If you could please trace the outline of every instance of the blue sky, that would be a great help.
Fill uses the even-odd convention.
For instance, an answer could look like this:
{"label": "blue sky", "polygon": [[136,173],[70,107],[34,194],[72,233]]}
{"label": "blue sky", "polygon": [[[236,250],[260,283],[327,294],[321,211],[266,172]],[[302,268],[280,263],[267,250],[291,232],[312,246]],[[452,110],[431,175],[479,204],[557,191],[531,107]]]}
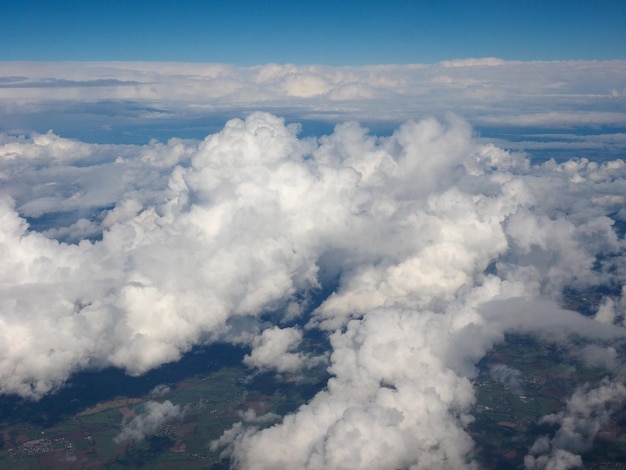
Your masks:
{"label": "blue sky", "polygon": [[264,64],[269,62],[305,64],[352,65],[395,63],[432,63],[448,59],[492,56],[510,60],[626,59],[626,2],[613,0],[597,1],[389,1],[237,1],[71,1],[46,1],[2,2],[0,9],[0,60],[73,61],[143,60],[158,61],[223,62],[244,65]]}

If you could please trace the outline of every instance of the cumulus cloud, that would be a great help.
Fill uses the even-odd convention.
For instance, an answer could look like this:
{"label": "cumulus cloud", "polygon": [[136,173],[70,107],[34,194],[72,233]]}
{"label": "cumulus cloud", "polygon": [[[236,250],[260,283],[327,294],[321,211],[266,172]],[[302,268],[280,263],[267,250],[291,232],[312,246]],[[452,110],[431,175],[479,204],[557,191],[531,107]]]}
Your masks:
{"label": "cumulus cloud", "polygon": [[451,317],[401,310],[376,310],[367,314],[363,320],[350,322],[345,333],[337,333],[332,337],[333,349],[331,372],[335,377],[328,382],[328,390],[321,392],[295,414],[287,416],[280,425],[263,430],[235,427],[220,440],[219,444],[235,443],[232,459],[242,468],[407,468],[436,468],[444,464],[451,469],[470,465],[466,458],[472,447],[472,441],[462,428],[471,419],[463,412],[473,401],[473,391],[469,381],[449,370],[437,349],[438,342],[450,339],[445,331],[454,321]]}
{"label": "cumulus cloud", "polygon": [[263,331],[261,335],[254,338],[252,342],[252,352],[244,357],[243,361],[246,365],[262,369],[270,368],[275,370],[280,373],[287,372],[295,373],[299,371],[308,364],[314,364],[316,360],[296,351],[302,338],[302,332],[294,328],[281,328],[274,326]]}
{"label": "cumulus cloud", "polygon": [[568,399],[565,410],[556,414],[548,415],[542,418],[542,422],[559,426],[553,437],[545,436],[539,438],[532,447],[529,454],[524,458],[525,467],[529,469],[552,469],[556,470],[576,468],[582,468],[582,460],[579,454],[591,448],[593,440],[602,427],[608,424],[611,414],[621,407],[626,397],[626,388],[622,383],[605,380],[600,385],[594,388],[585,387],[578,390]]}
{"label": "cumulus cloud", "polygon": [[179,405],[174,405],[168,400],[161,403],[153,401],[149,401],[143,405],[144,409],[142,413],[136,416],[129,421],[123,423],[121,432],[114,438],[114,442],[119,444],[140,441],[153,434],[158,431],[161,426],[177,418],[181,415],[182,411]]}
{"label": "cumulus cloud", "polygon": [[[299,137],[299,128],[272,114],[258,112],[232,120],[200,142],[175,140],[138,145],[96,145],[48,134],[2,138],[0,173],[6,182],[0,203],[0,392],[37,398],[58,388],[78,369],[116,366],[135,376],[178,358],[197,344],[235,338],[252,346],[244,361],[249,367],[294,373],[316,360],[298,350],[304,328],[317,328],[330,335],[330,381],[314,398],[278,423],[248,415],[215,442],[241,468],[345,469],[354,468],[474,468],[472,440],[467,431],[475,398],[472,383],[476,362],[509,331],[526,331],[565,345],[573,334],[591,343],[579,356],[615,371],[621,363],[617,347],[626,331],[618,320],[623,304],[619,294],[626,278],[622,210],[626,164],[619,160],[598,163],[582,159],[533,163],[520,155],[476,139],[466,121],[456,116],[407,121],[387,136],[375,136],[357,122],[344,122],[323,138]],[[166,402],[147,406],[147,413],[128,423],[119,440],[144,436],[181,411]],[[562,308],[564,289],[608,288],[595,318]],[[576,450],[549,440],[547,452],[540,442],[528,455],[532,458],[576,459]],[[291,75],[278,66],[254,71],[263,84]],[[515,370],[499,368],[492,374],[513,388],[518,378]],[[306,300],[325,289],[333,292],[313,307]],[[499,63],[475,63],[471,68],[500,67]],[[304,81],[302,90],[317,90],[315,82]],[[579,432],[588,443],[592,431]],[[226,67],[210,77],[231,73]]]}

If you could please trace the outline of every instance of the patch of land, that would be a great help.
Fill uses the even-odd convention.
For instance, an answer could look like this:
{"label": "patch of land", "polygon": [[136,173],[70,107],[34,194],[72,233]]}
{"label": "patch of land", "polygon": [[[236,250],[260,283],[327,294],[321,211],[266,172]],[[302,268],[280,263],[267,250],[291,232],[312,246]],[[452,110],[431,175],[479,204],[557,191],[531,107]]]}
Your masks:
{"label": "patch of land", "polygon": [[[141,468],[172,469],[176,468],[195,469],[225,468],[219,453],[211,453],[210,443],[241,418],[242,413],[252,409],[257,415],[292,411],[323,387],[327,378],[325,370],[309,371],[308,375],[296,381],[289,377],[279,377],[272,374],[250,375],[251,371],[241,364],[242,351],[235,351],[238,360],[224,360],[221,368],[216,357],[199,352],[192,360],[199,363],[188,369],[189,376],[161,384],[145,386],[143,395],[130,397],[118,395],[122,390],[116,387],[117,395],[76,410],[70,404],[76,401],[89,402],[85,396],[78,396],[66,401],[69,391],[65,391],[66,407],[52,400],[51,405],[27,403],[11,405],[24,407],[32,419],[23,421],[6,420],[0,428],[0,470],[40,469],[67,470],[95,468],[114,469]],[[145,412],[146,401],[163,402],[167,399],[183,411],[179,417],[165,423],[141,441],[118,443],[115,438],[129,421]],[[59,411],[54,420],[50,420],[51,406]],[[161,372],[159,377],[171,378],[173,374]],[[5,410],[5,416],[12,416],[11,410]],[[77,391],[86,389],[78,384]],[[206,367],[202,368],[202,359],[206,361]]]}
{"label": "patch of land", "polygon": [[[486,469],[523,469],[523,458],[539,436],[555,432],[550,427],[540,423],[541,417],[562,410],[566,401],[580,384],[595,384],[607,375],[607,370],[587,367],[573,358],[571,354],[555,345],[527,335],[509,334],[504,342],[495,346],[478,364],[479,373],[474,382],[477,400],[472,413],[475,419],[469,430],[476,443],[477,458]],[[592,450],[582,456],[586,468],[626,468],[626,409],[614,417],[613,424],[601,430],[596,439]],[[505,366],[517,372],[514,380],[497,380],[492,374],[493,367]],[[608,454],[614,467],[598,467],[607,463]]]}

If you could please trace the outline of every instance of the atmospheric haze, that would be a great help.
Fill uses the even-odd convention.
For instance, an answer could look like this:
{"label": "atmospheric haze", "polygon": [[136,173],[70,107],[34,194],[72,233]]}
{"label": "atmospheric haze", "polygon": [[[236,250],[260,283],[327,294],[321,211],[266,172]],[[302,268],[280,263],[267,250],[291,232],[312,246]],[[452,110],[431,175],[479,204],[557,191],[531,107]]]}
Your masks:
{"label": "atmospheric haze", "polygon": [[[138,144],[92,143],[48,133],[6,131],[0,137],[0,392],[37,399],[60,388],[78,370],[114,366],[136,376],[179,358],[194,346],[223,340],[252,348],[242,361],[251,368],[290,374],[328,362],[330,381],[307,403],[268,428],[243,419],[211,445],[231,457],[234,467],[250,469],[392,469],[477,468],[468,431],[475,394],[476,363],[509,332],[526,332],[563,347],[568,354],[607,371],[603,383],[581,386],[568,400],[562,412],[542,418],[558,427],[557,433],[538,437],[525,459],[526,468],[571,468],[582,465],[580,454],[592,446],[594,436],[626,398],[624,353],[626,300],[621,288],[626,282],[625,229],[626,163],[617,157],[595,162],[584,158],[536,161],[518,147],[476,136],[471,125],[498,122],[554,130],[574,125],[624,126],[624,63],[512,63],[486,59],[445,63],[434,66],[300,69],[275,65],[235,71],[230,66],[205,66],[206,76],[199,77],[200,65],[138,65],[129,72],[111,72],[122,65],[93,64],[99,78],[86,79],[84,64],[43,78],[37,65],[10,63],[0,68],[10,78],[0,84],[2,115],[13,115],[34,126],[36,112],[59,106],[68,109],[90,96],[93,110],[111,102],[125,110],[160,102],[162,110],[143,118],[150,122],[161,114],[190,115],[205,104],[193,98],[208,93],[219,112],[240,110],[241,117],[230,119],[201,141],[175,139]],[[125,424],[119,441],[139,439],[183,411],[168,401],[147,403],[146,413]],[[565,289],[606,291],[595,312],[587,315],[561,308]],[[326,136],[301,136],[300,127],[275,113],[308,118],[323,115],[339,123]],[[331,351],[317,356],[299,350],[304,333],[312,328],[330,336]],[[611,146],[624,153],[624,133],[596,134],[570,143]],[[377,105],[379,119],[401,121],[390,134],[378,135],[353,119],[374,120]],[[491,371],[494,378],[515,386],[520,371],[502,366]],[[178,73],[195,86],[168,91]],[[507,86],[507,78],[522,71],[530,78]],[[584,348],[574,346],[573,337],[587,341]],[[553,108],[536,112],[542,99]],[[332,288],[318,306],[313,299]],[[252,106],[275,112],[249,111]]]}

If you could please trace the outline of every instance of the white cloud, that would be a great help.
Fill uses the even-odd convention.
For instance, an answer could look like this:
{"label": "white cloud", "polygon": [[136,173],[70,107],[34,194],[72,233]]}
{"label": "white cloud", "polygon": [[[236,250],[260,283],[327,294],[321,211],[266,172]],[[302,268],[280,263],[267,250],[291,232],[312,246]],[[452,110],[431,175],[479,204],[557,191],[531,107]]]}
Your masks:
{"label": "white cloud", "polygon": [[461,59],[448,61],[444,61],[440,64],[445,67],[472,67],[495,66],[502,66],[506,62],[498,58],[490,57],[484,58],[477,58]]}
{"label": "white cloud", "polygon": [[[604,351],[591,348],[579,354],[590,362],[619,370],[621,358],[607,349],[623,339],[626,330],[616,321],[623,302],[611,296],[595,319],[559,307],[563,288],[625,285],[624,238],[615,230],[625,192],[626,166],[621,160],[599,163],[581,159],[533,164],[522,156],[476,140],[468,123],[457,117],[408,121],[383,138],[372,134],[352,120],[322,138],[298,138],[298,127],[268,113],[251,113],[245,120],[235,119],[200,142],[174,140],[140,146],[89,144],[51,134],[2,138],[0,228],[0,392],[37,398],[59,387],[78,369],[113,365],[135,375],[175,360],[196,344],[235,336],[253,347],[245,362],[252,367],[295,373],[312,360],[298,350],[304,322],[331,335],[330,381],[311,401],[273,426],[261,430],[261,420],[248,416],[217,440],[242,468],[473,468],[471,439],[466,431],[475,395],[471,382],[476,362],[509,330],[527,331],[566,344],[571,333],[603,342]],[[124,431],[131,439],[179,413],[173,405],[160,404]],[[335,289],[312,313],[297,301],[322,287]],[[280,65],[255,71],[258,82],[267,83],[287,77]],[[24,217],[50,218],[44,234],[28,227]],[[327,84],[353,80],[351,70],[326,78]],[[235,72],[227,68],[206,70],[208,80]],[[561,460],[577,459],[562,445],[553,454]],[[132,73],[155,74],[161,68],[137,67]],[[513,384],[515,372],[500,370],[501,379]],[[372,67],[368,73],[383,75],[393,69]],[[271,311],[275,325],[260,322]],[[536,460],[551,454],[532,451]]]}
{"label": "white cloud", "polygon": [[584,112],[572,110],[572,111],[523,114],[493,117],[492,116],[479,118],[475,121],[482,124],[520,126],[551,128],[565,128],[578,126],[582,126],[592,123],[597,126],[608,125],[617,126],[621,127],[626,125],[626,114],[619,112],[614,112],[590,111]]}
{"label": "white cloud", "polygon": [[302,332],[294,328],[280,328],[276,326],[265,330],[251,342],[253,347],[251,354],[244,357],[243,362],[249,366],[261,369],[269,368],[274,369],[279,373],[286,372],[297,372],[303,368],[308,361],[306,356],[302,353],[294,352],[297,348],[302,339]]}
{"label": "white cloud", "polygon": [[[287,114],[297,109],[298,119],[342,120],[351,119],[398,122],[429,115],[441,115],[454,110],[474,124],[493,126],[549,126],[557,128],[584,125],[623,126],[626,120],[620,101],[624,95],[614,91],[623,89],[626,63],[622,61],[514,62],[493,58],[480,58],[450,61],[428,65],[378,65],[355,67],[310,66],[287,64],[271,64],[249,67],[218,64],[115,62],[93,63],[65,63],[5,62],[0,65],[0,76],[5,78],[0,85],[0,116],[5,117],[4,131],[14,129],[17,122],[40,125],[46,113],[55,111],[57,119],[59,107],[79,107],[74,112],[83,112],[87,123],[93,121],[93,113],[106,113],[108,126],[136,124],[154,117],[173,123],[191,119],[240,115],[242,110],[261,109]],[[113,116],[110,111],[113,102],[120,111]],[[49,127],[59,122],[51,117]]]}
{"label": "white cloud", "polygon": [[153,401],[146,402],[143,406],[145,411],[128,421],[123,423],[120,433],[114,438],[114,442],[119,444],[140,441],[151,435],[158,431],[161,426],[179,417],[183,413],[179,405],[174,405],[168,400],[161,403]]}
{"label": "white cloud", "polygon": [[524,460],[525,467],[529,469],[569,469],[582,467],[582,460],[579,454],[591,448],[593,440],[602,427],[608,424],[611,414],[620,408],[626,398],[626,387],[621,383],[605,381],[595,388],[584,388],[577,390],[568,400],[564,411],[554,414],[542,417],[542,422],[558,425],[558,429],[553,437],[543,436],[537,440]]}
{"label": "white cloud", "polygon": [[468,417],[462,413],[473,400],[473,391],[469,381],[447,369],[436,349],[437,343],[449,339],[444,331],[450,327],[451,317],[408,311],[377,310],[367,314],[362,321],[351,321],[345,333],[337,333],[332,337],[333,349],[331,372],[335,377],[328,382],[328,390],[321,392],[295,414],[287,416],[280,425],[260,431],[234,427],[219,444],[236,443],[232,458],[243,468],[377,468],[436,468],[442,465],[446,468],[463,468],[473,443],[461,427]]}

